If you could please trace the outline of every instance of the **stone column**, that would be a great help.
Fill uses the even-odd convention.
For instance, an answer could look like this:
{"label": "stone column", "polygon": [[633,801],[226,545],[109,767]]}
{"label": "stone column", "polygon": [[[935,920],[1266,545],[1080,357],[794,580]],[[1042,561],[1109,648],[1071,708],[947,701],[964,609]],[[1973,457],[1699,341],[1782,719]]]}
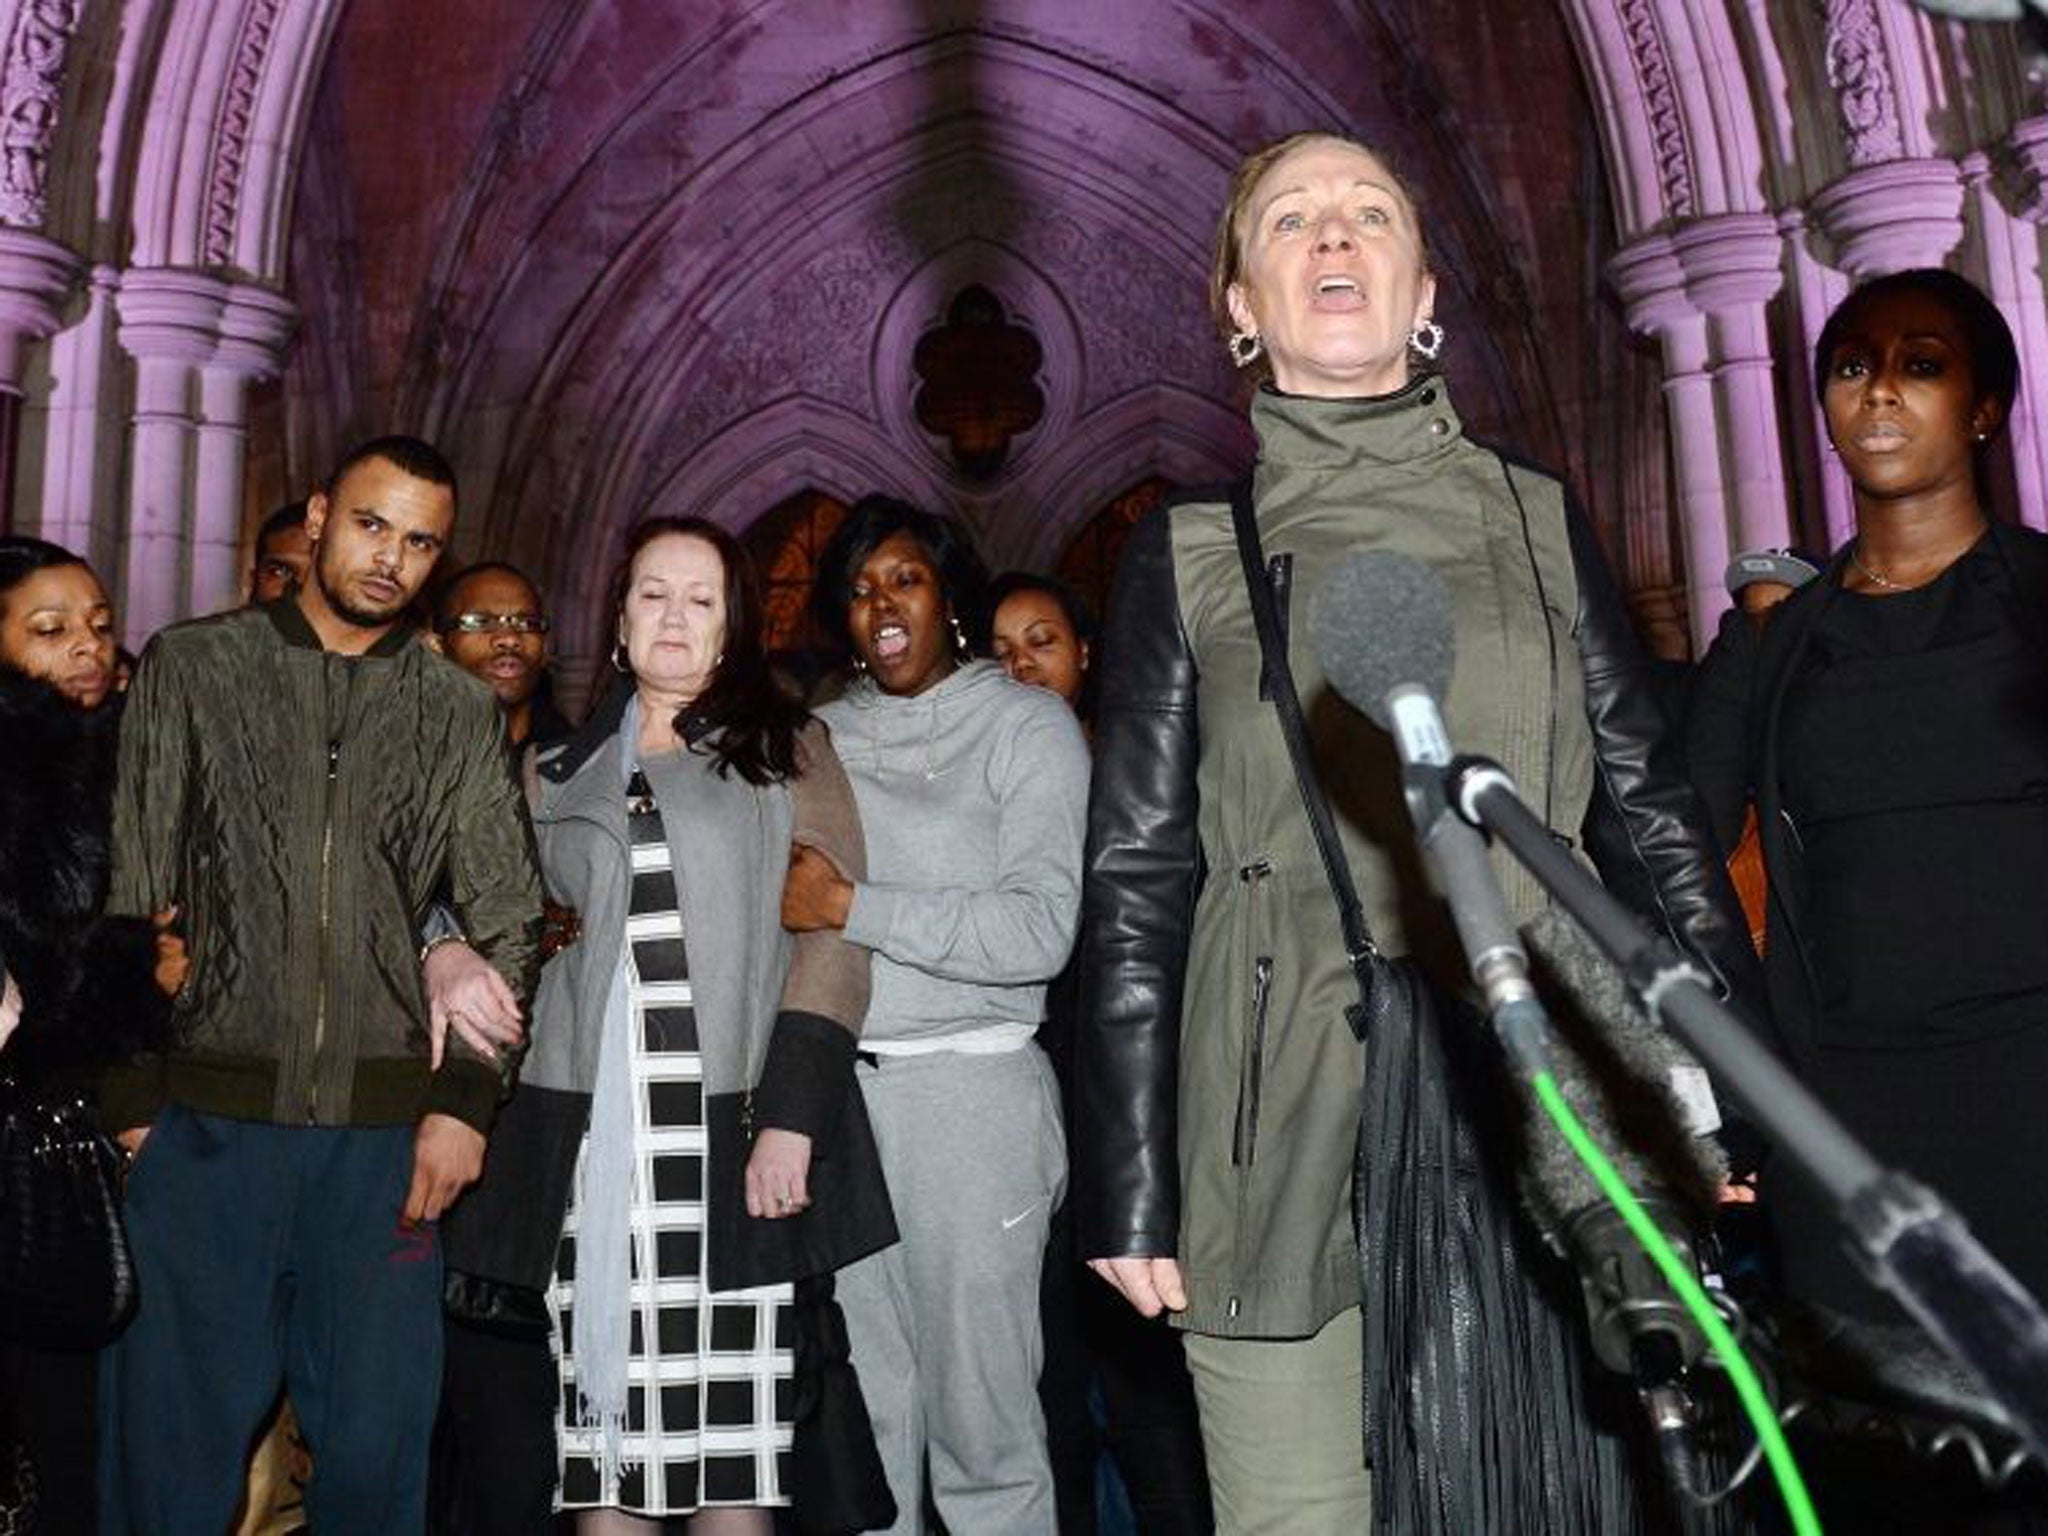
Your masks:
{"label": "stone column", "polygon": [[245,498],[248,392],[251,384],[280,372],[298,314],[291,302],[264,289],[238,284],[230,287],[221,318],[219,344],[200,372],[191,532],[191,573],[186,612],[201,615],[233,606],[241,600],[240,540]]}
{"label": "stone column", "polygon": [[1845,542],[1854,532],[1854,510],[1849,485],[1828,443],[1824,414],[1818,402],[1810,355],[1827,318],[1848,291],[1848,279],[1813,256],[1807,238],[1807,220],[1803,210],[1793,209],[1780,214],[1779,225],[1789,257],[1787,292],[1789,347],[1797,354],[1788,358],[1783,374],[1787,395],[1787,416],[1793,433],[1790,448],[1797,468],[1796,493],[1818,510],[1819,538],[1810,540],[1812,553],[1825,555]]}
{"label": "stone column", "polygon": [[122,557],[122,622],[127,641],[134,647],[161,626],[187,615],[191,546],[188,512],[194,501],[200,372],[217,350],[230,285],[217,278],[177,268],[138,269],[124,275],[117,298],[120,344],[136,362],[135,404],[130,433],[128,502]]}
{"label": "stone column", "polygon": [[1693,594],[1692,634],[1696,653],[1712,635],[1712,620],[1701,616],[1728,560],[1728,541],[1705,321],[1684,291],[1684,272],[1668,237],[1659,235],[1635,243],[1616,257],[1608,270],[1622,298],[1629,327],[1658,340],[1663,368],[1663,384],[1687,578]]}
{"label": "stone column", "polygon": [[25,501],[39,500],[40,533],[88,558],[114,588],[118,586],[118,518],[109,513],[119,500],[124,464],[125,364],[116,340],[119,269],[103,262],[90,268],[78,317],[48,342],[47,370],[40,370],[26,408],[21,444],[20,482]]}
{"label": "stone column", "polygon": [[1963,187],[1958,165],[1947,159],[1902,159],[1861,166],[1835,181],[1812,198],[1809,208],[1836,252],[1834,265],[1856,280],[1907,268],[1941,266],[1963,237]]}
{"label": "stone column", "polygon": [[[1723,472],[1736,542],[1741,549],[1782,546],[1789,541],[1789,522],[1767,305],[1781,287],[1783,248],[1774,217],[1767,214],[1728,214],[1683,225],[1672,238],[1688,295],[1706,315]],[[1719,588],[1721,572],[1694,579],[1695,611],[1699,610],[1703,580]]]}
{"label": "stone column", "polygon": [[53,335],[61,324],[61,313],[84,265],[70,249],[39,235],[20,229],[0,227],[0,411],[5,418],[0,427],[0,456],[4,456],[6,470],[0,477],[0,534],[15,531],[16,464],[24,378],[30,346]]}
{"label": "stone column", "polygon": [[1769,215],[1735,214],[1688,222],[1673,233],[1640,239],[1617,256],[1609,268],[1632,328],[1659,340],[1690,597],[1692,633],[1696,652],[1709,640],[1728,601],[1721,582],[1732,548],[1784,544],[1789,536],[1766,305],[1781,283],[1782,242]]}

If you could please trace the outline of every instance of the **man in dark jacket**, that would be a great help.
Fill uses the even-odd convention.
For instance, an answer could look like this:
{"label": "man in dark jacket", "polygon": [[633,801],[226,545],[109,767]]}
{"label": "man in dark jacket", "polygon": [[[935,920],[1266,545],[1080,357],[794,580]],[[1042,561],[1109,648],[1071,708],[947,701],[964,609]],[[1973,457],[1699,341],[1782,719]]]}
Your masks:
{"label": "man in dark jacket", "polygon": [[316,1530],[418,1532],[441,1351],[438,1216],[478,1175],[501,1084],[496,1066],[458,1045],[431,1071],[416,935],[422,910],[445,873],[464,932],[517,996],[527,994],[536,964],[540,896],[530,828],[502,747],[503,725],[490,692],[423,646],[403,618],[445,545],[455,510],[454,475],[438,451],[412,438],[381,438],[352,452],[307,508],[314,566],[298,592],[267,605],[173,627],[152,642],[137,672],[121,747],[110,910],[141,914],[178,906],[193,958],[176,1005],[179,1046],[108,1078],[101,1110],[135,1155],[124,1210],[145,1301],[132,1328],[103,1358],[101,1483],[103,1531],[170,1536],[223,1530],[239,1497],[246,1444],[284,1381],[316,1455],[307,1511]]}
{"label": "man in dark jacket", "polygon": [[[434,1440],[430,1523],[439,1536],[487,1536],[548,1529],[556,1480],[554,1405],[559,1386],[541,1293],[467,1273],[452,1254],[445,1290],[447,1304],[443,1390]],[[470,566],[449,579],[434,610],[437,642],[449,659],[492,689],[505,721],[508,748],[516,761],[528,746],[545,747],[570,735],[572,728],[548,696],[546,635],[550,626],[538,588],[522,571],[508,564],[487,562]],[[488,1050],[517,1045],[518,1020],[487,996],[477,1014],[450,1017],[450,1032]],[[500,1027],[495,1039],[485,1031],[487,1024]]]}

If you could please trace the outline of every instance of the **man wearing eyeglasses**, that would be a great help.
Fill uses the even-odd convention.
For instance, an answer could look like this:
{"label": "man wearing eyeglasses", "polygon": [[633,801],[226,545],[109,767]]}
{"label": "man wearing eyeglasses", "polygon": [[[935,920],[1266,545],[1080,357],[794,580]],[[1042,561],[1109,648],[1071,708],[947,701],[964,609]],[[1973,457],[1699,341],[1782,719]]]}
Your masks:
{"label": "man wearing eyeglasses", "polygon": [[491,687],[506,718],[510,743],[515,752],[530,743],[543,746],[569,735],[572,728],[544,691],[548,622],[536,586],[517,568],[489,561],[468,567],[448,582],[437,607],[435,628],[442,650],[452,661]]}
{"label": "man wearing eyeglasses", "polygon": [[[489,1237],[450,1226],[444,1231],[448,1264],[443,1389],[432,1455],[429,1529],[436,1536],[492,1536],[549,1529],[555,1479],[554,1410],[558,1388],[542,1296],[470,1273],[464,1244]],[[487,562],[466,567],[447,583],[435,608],[434,632],[443,654],[492,688],[507,723],[508,750],[517,758],[529,744],[540,748],[571,734],[572,727],[554,706],[545,688],[547,619],[536,585],[510,564]],[[430,992],[444,1000],[450,1028],[486,1052],[519,1045],[518,1015],[512,1001],[460,944],[436,951],[428,966]],[[480,979],[476,992],[437,986],[437,968],[467,965]],[[523,1169],[500,1169],[499,1178],[518,1178]]]}

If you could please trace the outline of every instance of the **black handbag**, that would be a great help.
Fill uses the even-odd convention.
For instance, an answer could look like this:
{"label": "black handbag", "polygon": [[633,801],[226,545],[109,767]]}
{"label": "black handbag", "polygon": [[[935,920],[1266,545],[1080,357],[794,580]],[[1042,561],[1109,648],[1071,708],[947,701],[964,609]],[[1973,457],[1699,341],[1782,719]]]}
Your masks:
{"label": "black handbag", "polygon": [[99,1127],[84,1095],[41,1092],[0,1074],[0,1242],[0,1331],[10,1338],[42,1348],[95,1349],[109,1342],[126,1323],[137,1302],[137,1282],[121,1220],[119,1201],[120,1153]]}
{"label": "black handbag", "polygon": [[826,1274],[798,1280],[795,1285],[794,1434],[787,1481],[794,1523],[803,1536],[839,1536],[888,1527],[896,1521],[897,1507],[882,1467],[866,1405],[851,1358],[845,1318],[836,1298],[834,1276]]}

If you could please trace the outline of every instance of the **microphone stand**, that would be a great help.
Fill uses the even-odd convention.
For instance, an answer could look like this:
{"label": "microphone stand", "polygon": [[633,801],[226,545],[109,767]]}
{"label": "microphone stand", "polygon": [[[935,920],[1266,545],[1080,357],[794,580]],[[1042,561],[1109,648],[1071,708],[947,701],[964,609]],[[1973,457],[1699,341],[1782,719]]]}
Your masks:
{"label": "microphone stand", "polygon": [[[1514,1070],[1529,1084],[1550,1070],[1550,1019],[1530,980],[1527,957],[1511,920],[1481,831],[1466,822],[1447,800],[1449,751],[1431,702],[1423,732],[1399,719],[1404,695],[1429,696],[1420,689],[1400,688],[1389,699],[1403,761],[1403,790],[1420,847],[1433,864],[1493,1030]],[[1680,1494],[1696,1498],[1698,1485],[1691,1448],[1692,1406],[1686,1387],[1687,1373],[1703,1345],[1699,1330],[1631,1239],[1628,1255],[1609,1247],[1610,1236],[1589,1243],[1586,1232],[1607,1229],[1567,1227],[1560,1235],[1587,1294],[1595,1353],[1602,1363],[1631,1377],[1651,1424],[1667,1473]],[[1686,1261],[1691,1262],[1690,1242],[1681,1242]],[[1625,1238],[1625,1225],[1612,1232]]]}
{"label": "microphone stand", "polygon": [[1562,847],[1520,797],[1508,773],[1489,758],[1461,755],[1439,771],[1415,764],[1417,772],[1440,772],[1441,797],[1465,822],[1497,839],[1538,879],[1617,965],[1646,1011],[1675,1034],[1784,1155],[1825,1193],[1852,1257],[1913,1317],[1940,1349],[1975,1373],[2036,1455],[2048,1460],[2048,1316],[1933,1190],[1879,1163],[1766,1047],[1738,1014],[1715,996],[1706,978],[1670,941],[1650,932]]}

